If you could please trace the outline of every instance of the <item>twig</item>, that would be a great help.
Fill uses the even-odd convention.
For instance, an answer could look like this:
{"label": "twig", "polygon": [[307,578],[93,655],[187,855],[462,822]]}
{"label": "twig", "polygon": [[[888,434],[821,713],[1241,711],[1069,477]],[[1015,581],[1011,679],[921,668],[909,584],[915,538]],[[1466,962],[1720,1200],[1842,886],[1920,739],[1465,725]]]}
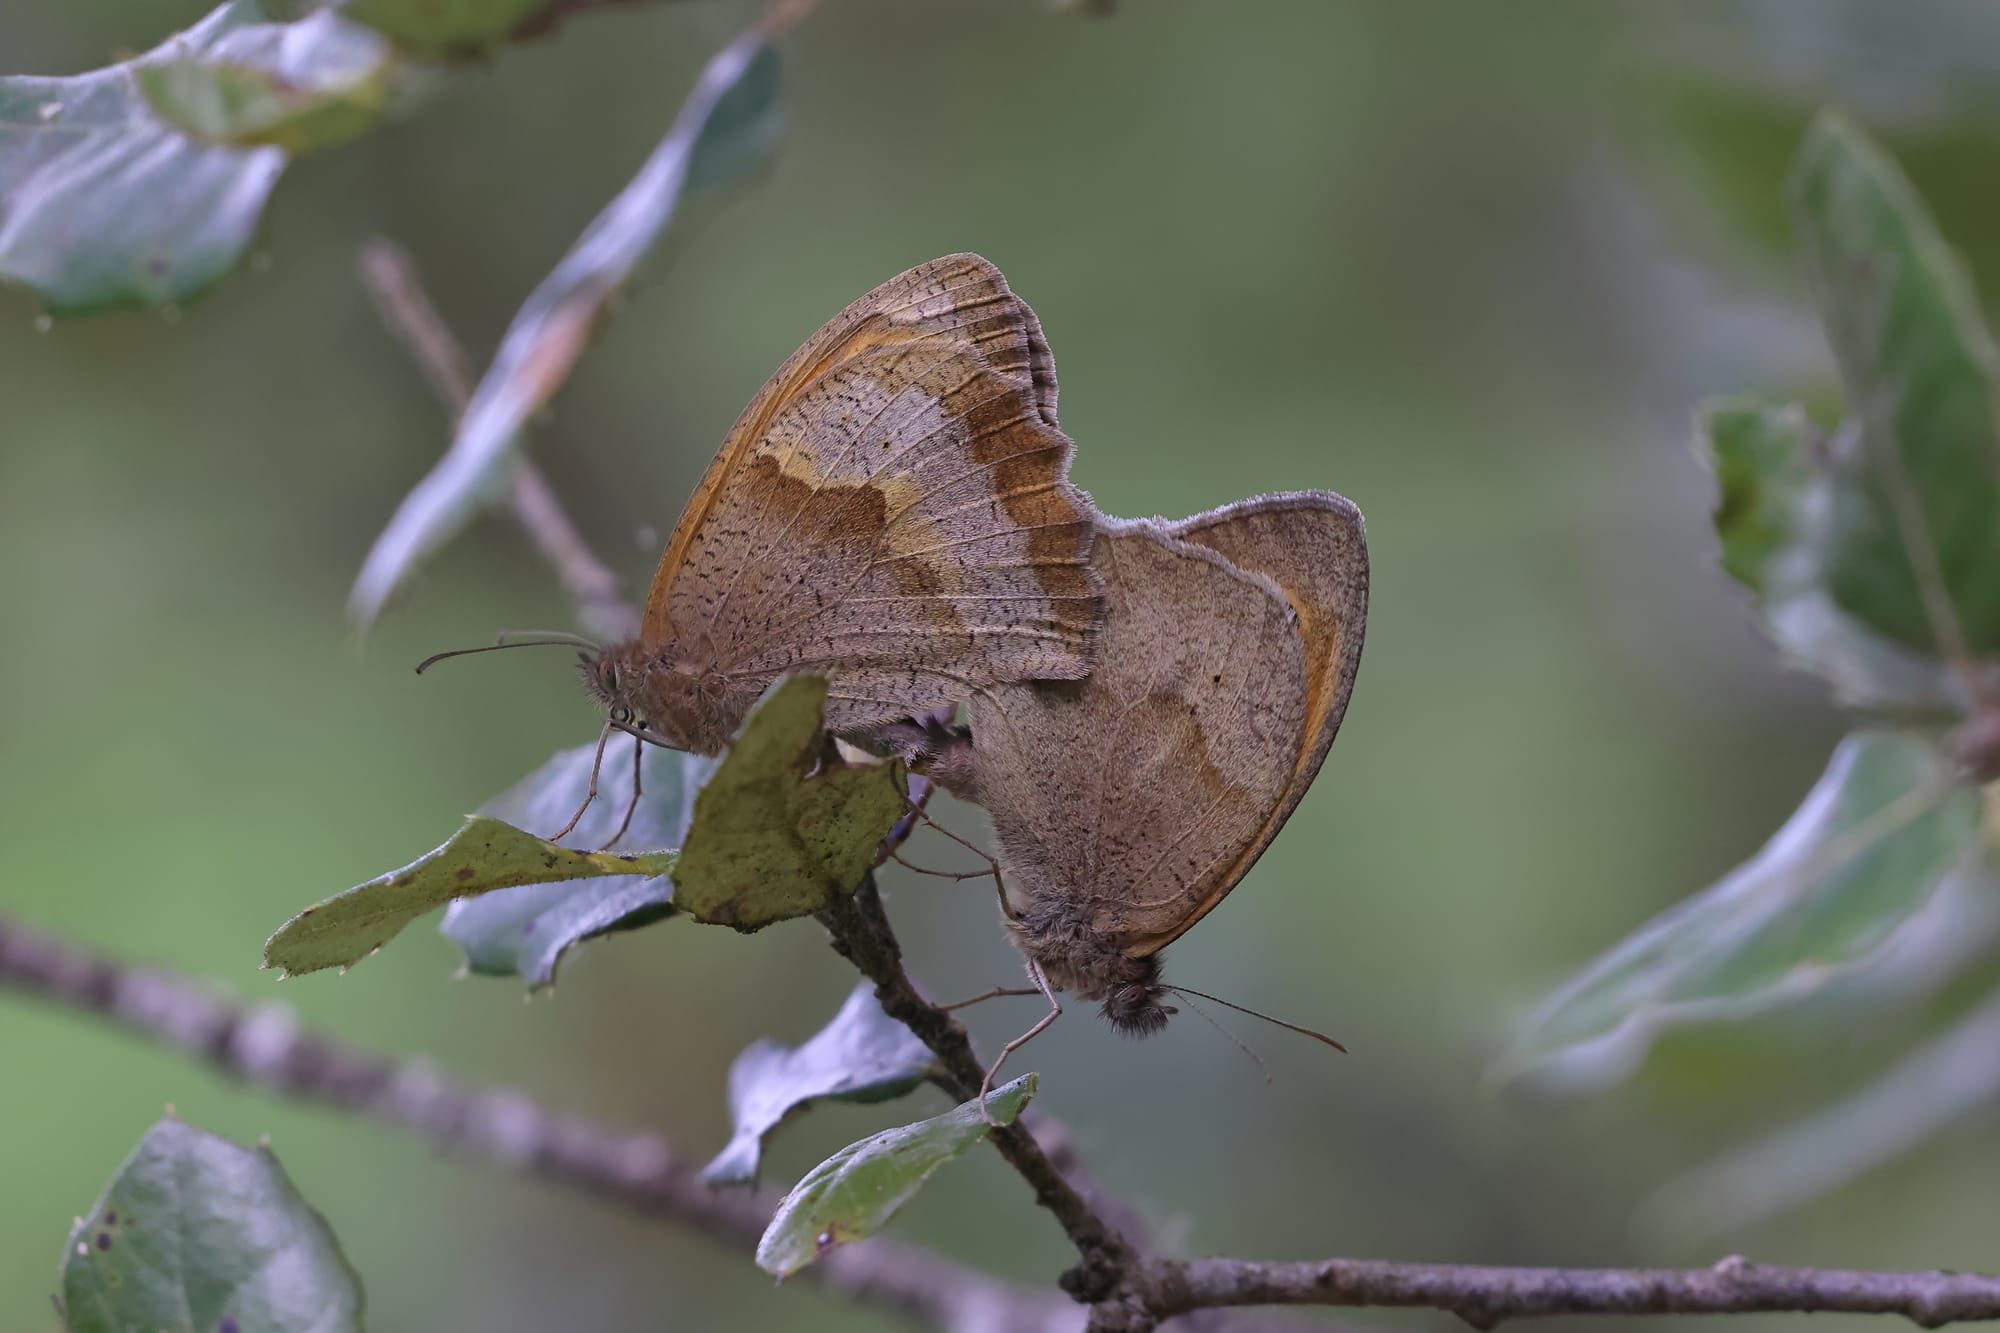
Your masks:
{"label": "twig", "polygon": [[[561,506],[544,475],[525,457],[516,464],[511,501],[512,512],[535,547],[552,567],[588,634],[615,641],[631,637],[638,629],[637,613],[621,595],[617,577],[591,550]],[[464,350],[424,290],[410,255],[394,242],[379,238],[365,245],[357,262],[357,274],[386,326],[410,351],[432,389],[456,421],[470,399],[475,382]]]}
{"label": "twig", "polygon": [[[171,972],[130,968],[0,917],[0,986],[90,1014],[276,1095],[341,1110],[419,1133],[449,1153],[486,1159],[654,1218],[676,1221],[739,1249],[760,1235],[772,1208],[769,1197],[711,1192],[658,1135],[622,1131],[542,1107],[518,1091],[464,1084],[421,1062],[389,1059],[301,1029],[281,1007],[247,1008]],[[1698,1314],[1829,1311],[1903,1315],[1923,1326],[2000,1318],[2000,1277],[1938,1272],[1877,1272],[1768,1267],[1732,1257],[1704,1270],[1534,1269],[1340,1260],[1280,1264],[1218,1257],[1187,1261],[1136,1257],[1126,1250],[1118,1291],[1090,1310],[1092,1330],[1151,1330],[1163,1319],[1256,1304],[1422,1307],[1452,1312],[1482,1330],[1510,1318],[1563,1314]],[[955,1333],[1075,1330],[1080,1312],[1061,1297],[1003,1282],[934,1254],[881,1237],[828,1254],[805,1274],[844,1295]],[[1069,1189],[1030,1136],[996,1136],[1020,1173],[1059,1198]],[[857,902],[863,955],[882,968],[869,908]],[[903,976],[887,988],[925,1013],[934,1012]],[[1091,1212],[1080,1200],[1050,1206],[1068,1227]]]}
{"label": "twig", "polygon": [[[885,1012],[903,1023],[938,1056],[944,1072],[938,1081],[961,1102],[975,1096],[985,1073],[963,1026],[920,993],[903,967],[900,946],[887,921],[871,875],[854,895],[840,899],[820,917],[831,933],[835,948],[875,985],[875,993]],[[1136,1257],[1127,1240],[1067,1178],[1024,1125],[1016,1124],[995,1129],[991,1138],[1002,1155],[1035,1192],[1038,1203],[1055,1217],[1079,1252],[1079,1264],[1061,1276],[1061,1286],[1081,1303],[1092,1304],[1116,1300]]]}
{"label": "twig", "polygon": [[1923,1327],[2000,1318],[2000,1277],[1944,1272],[1877,1272],[1764,1266],[1731,1255],[1710,1268],[1688,1270],[1516,1268],[1336,1260],[1299,1263],[1262,1263],[1230,1259],[1152,1262],[1143,1278],[1155,1312],[1163,1317],[1194,1309],[1260,1304],[1421,1307],[1449,1311],[1479,1329],[1490,1329],[1506,1319],[1564,1314],[1727,1314],[1784,1312],[1832,1312],[1903,1315]]}
{"label": "twig", "polygon": [[[1032,1135],[1016,1124],[994,1132],[994,1142],[1076,1244],[1082,1260],[1060,1283],[1073,1297],[1090,1304],[1089,1333],[1150,1333],[1163,1319],[1248,1305],[1411,1306],[1445,1310],[1484,1330],[1508,1318],[1554,1314],[1725,1313],[1834,1311],[1902,1314],[1928,1328],[1959,1320],[2000,1320],[2000,1277],[1945,1273],[1871,1272],[1764,1267],[1733,1256],[1706,1270],[1535,1269],[1401,1263],[1342,1259],[1288,1264],[1218,1258],[1184,1261],[1142,1256],[1070,1182]],[[854,896],[823,915],[837,949],[871,980],[886,1011],[910,1027],[940,1058],[946,1090],[963,1099],[976,1090],[983,1071],[962,1026],[920,994],[907,974],[871,878]]]}
{"label": "twig", "polygon": [[[740,1251],[755,1245],[775,1206],[773,1197],[712,1191],[699,1180],[697,1165],[685,1162],[658,1135],[624,1131],[542,1107],[517,1090],[464,1084],[421,1061],[400,1062],[300,1028],[282,1006],[245,1007],[173,973],[127,967],[0,917],[0,986],[86,1012],[278,1096],[325,1106],[415,1132],[448,1153],[487,1160],[650,1217],[683,1223]],[[1027,1333],[1079,1326],[1081,1314],[1057,1294],[1009,1284],[938,1255],[881,1238],[834,1252],[806,1271],[830,1289],[951,1333],[1001,1329]]]}

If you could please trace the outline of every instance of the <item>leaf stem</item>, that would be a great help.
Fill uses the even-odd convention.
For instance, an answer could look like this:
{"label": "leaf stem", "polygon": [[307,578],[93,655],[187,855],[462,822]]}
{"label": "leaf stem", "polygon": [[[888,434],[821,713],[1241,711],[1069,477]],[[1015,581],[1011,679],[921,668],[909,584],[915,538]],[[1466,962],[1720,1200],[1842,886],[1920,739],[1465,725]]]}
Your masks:
{"label": "leaf stem", "polygon": [[[579,621],[592,636],[615,642],[633,636],[639,625],[638,612],[622,596],[616,574],[595,555],[563,508],[543,473],[523,456],[515,466],[510,504],[517,522],[552,569],[576,609]],[[394,242],[380,237],[363,246],[356,271],[384,324],[404,344],[455,424],[471,398],[475,381],[465,352],[423,287],[410,254]]]}

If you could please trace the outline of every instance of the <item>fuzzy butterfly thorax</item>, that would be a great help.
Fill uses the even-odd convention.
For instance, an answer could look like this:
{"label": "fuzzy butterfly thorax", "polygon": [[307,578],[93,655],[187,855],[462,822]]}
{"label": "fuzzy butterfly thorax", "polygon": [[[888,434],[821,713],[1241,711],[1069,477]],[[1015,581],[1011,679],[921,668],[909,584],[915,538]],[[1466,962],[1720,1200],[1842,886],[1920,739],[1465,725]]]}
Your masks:
{"label": "fuzzy butterfly thorax", "polygon": [[1086,917],[1063,904],[1044,900],[1008,922],[1016,944],[1043,972],[1052,987],[1086,1001],[1101,1001],[1101,1014],[1117,1032],[1140,1037],[1160,1031],[1176,1009],[1162,1002],[1167,989],[1161,979],[1161,960],[1156,954],[1136,958],[1126,953],[1120,942],[1093,929]]}

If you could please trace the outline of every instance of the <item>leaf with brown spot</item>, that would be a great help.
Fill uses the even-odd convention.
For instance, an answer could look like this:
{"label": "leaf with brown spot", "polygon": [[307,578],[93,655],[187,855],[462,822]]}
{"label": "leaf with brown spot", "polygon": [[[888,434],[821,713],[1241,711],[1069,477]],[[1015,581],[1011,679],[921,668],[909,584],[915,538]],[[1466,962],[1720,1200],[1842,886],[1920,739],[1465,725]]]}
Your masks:
{"label": "leaf with brown spot", "polygon": [[362,1287],[325,1218],[307,1204],[268,1147],[244,1147],[169,1116],[148,1131],[68,1237],[61,1265],[60,1307],[69,1333],[197,1333],[234,1329],[247,1333],[361,1333],[364,1324]]}
{"label": "leaf with brown spot", "polygon": [[877,848],[907,809],[904,770],[899,762],[850,765],[823,759],[822,713],[828,687],[823,677],[801,675],[777,683],[752,711],[729,750],[696,797],[694,817],[674,868],[675,905],[698,921],[752,931],[779,920],[808,915],[827,906],[836,894],[851,892],[874,863]]}
{"label": "leaf with brown spot", "polygon": [[393,938],[406,924],[452,900],[524,884],[602,876],[662,875],[673,869],[676,854],[668,850],[630,858],[561,847],[491,817],[472,816],[448,842],[416,861],[303,910],[272,934],[265,947],[264,966],[281,968],[287,976],[352,965]]}

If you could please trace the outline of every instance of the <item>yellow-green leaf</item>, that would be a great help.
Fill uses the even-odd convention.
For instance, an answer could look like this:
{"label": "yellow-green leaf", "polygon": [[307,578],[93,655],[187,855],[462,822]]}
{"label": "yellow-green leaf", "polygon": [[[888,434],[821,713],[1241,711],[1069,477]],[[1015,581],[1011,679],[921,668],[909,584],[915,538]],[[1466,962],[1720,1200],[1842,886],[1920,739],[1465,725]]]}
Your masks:
{"label": "yellow-green leaf", "polygon": [[586,852],[560,846],[490,817],[472,816],[449,841],[417,861],[305,909],[270,936],[265,949],[264,966],[282,968],[288,977],[332,967],[349,967],[388,942],[411,921],[455,899],[518,885],[601,876],[659,875],[669,872],[675,861],[672,851],[640,854]]}
{"label": "yellow-green leaf", "polygon": [[[573,946],[598,935],[650,925],[673,915],[671,881],[664,877],[636,875],[526,884],[450,903],[438,929],[463,950],[468,970],[481,975],[518,976],[532,989],[553,985],[557,966]],[[646,851],[678,845],[686,833],[697,787],[716,761],[647,744],[642,751],[642,795],[636,807],[631,806],[633,766],[609,752],[601,765],[594,742],[562,751],[478,812],[523,828],[559,828],[583,803],[595,770],[599,791],[564,842],[614,851]],[[630,808],[633,814],[623,834],[612,840]]]}
{"label": "yellow-green leaf", "polygon": [[875,863],[881,843],[907,808],[904,772],[900,762],[853,765],[822,761],[822,718],[827,684],[823,676],[794,676],[773,686],[750,714],[726,755],[696,797],[694,818],[674,869],[675,906],[698,921],[750,931],[779,920],[808,915],[855,888]]}
{"label": "yellow-green leaf", "polygon": [[[876,1234],[941,1166],[984,1139],[991,1127],[976,1099],[930,1119],[888,1130],[845,1147],[811,1170],[784,1198],[760,1240],[756,1256],[757,1265],[781,1279],[801,1270],[835,1247]],[[999,1124],[1011,1124],[1036,1091],[1039,1076],[1029,1073],[989,1093],[986,1109]]]}
{"label": "yellow-green leaf", "polygon": [[273,145],[294,153],[331,146],[355,137],[376,125],[415,78],[410,68],[382,37],[327,10],[316,11],[292,24],[257,24],[229,31],[205,50],[184,52],[134,67],[135,82],[156,114],[184,132],[209,143],[230,146]]}

